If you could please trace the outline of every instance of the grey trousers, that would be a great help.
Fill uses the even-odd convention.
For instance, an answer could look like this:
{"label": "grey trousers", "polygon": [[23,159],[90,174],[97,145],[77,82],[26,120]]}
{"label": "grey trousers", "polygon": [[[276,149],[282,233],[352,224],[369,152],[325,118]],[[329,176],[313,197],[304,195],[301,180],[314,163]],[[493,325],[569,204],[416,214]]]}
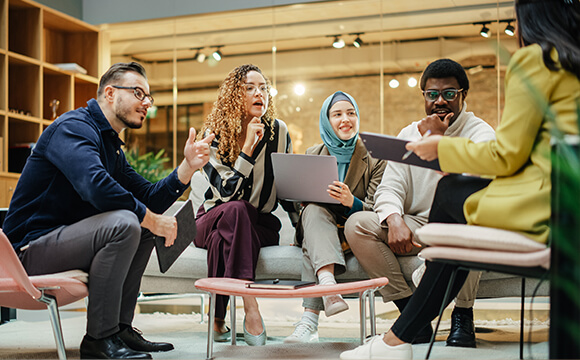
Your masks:
{"label": "grey trousers", "polygon": [[134,213],[126,210],[118,210],[104,213],[87,218],[71,225],[61,227],[31,242],[29,248],[20,254],[20,258],[25,268],[30,275],[50,274],[79,268],[89,274],[89,298],[87,310],[87,335],[97,339],[103,338],[118,332],[120,323],[128,325],[132,323],[142,276],[154,245],[153,234],[147,230],[141,228],[138,218]]}
{"label": "grey trousers", "polygon": [[[302,280],[307,281],[317,281],[316,273],[322,267],[333,263],[335,267],[334,273],[337,275],[345,272],[346,268],[345,257],[341,247],[339,231],[343,231],[337,227],[337,222],[333,213],[326,208],[316,204],[308,204],[303,210],[301,216],[303,231],[303,240],[302,245],[303,255]],[[303,307],[315,310],[323,310],[324,306],[321,298],[305,298],[303,301]]]}
{"label": "grey trousers", "polygon": [[[403,255],[395,255],[387,245],[388,227],[380,224],[378,215],[374,212],[357,212],[349,217],[345,225],[344,233],[351,248],[358,261],[371,278],[384,277],[389,278],[389,284],[380,290],[384,302],[396,300],[411,296],[413,292],[407,283],[402,273],[398,260],[398,256],[415,256],[422,249],[415,247],[410,253]],[[456,306],[463,308],[470,308],[474,304],[478,288],[481,272],[471,271],[455,300]],[[426,223],[423,219],[410,215],[404,214],[403,219],[413,234]],[[416,237],[415,242],[421,243]]]}

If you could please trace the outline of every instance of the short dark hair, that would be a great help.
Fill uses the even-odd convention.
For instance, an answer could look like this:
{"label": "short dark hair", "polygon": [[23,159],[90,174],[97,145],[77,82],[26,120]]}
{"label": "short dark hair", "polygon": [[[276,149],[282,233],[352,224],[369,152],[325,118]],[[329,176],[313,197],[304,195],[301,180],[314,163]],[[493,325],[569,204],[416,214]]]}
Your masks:
{"label": "short dark hair", "polygon": [[420,85],[422,90],[425,90],[425,86],[428,79],[433,78],[441,78],[454,77],[459,84],[460,88],[466,91],[469,90],[469,81],[466,73],[463,67],[458,63],[450,59],[439,59],[429,64],[424,71],[421,77]]}
{"label": "short dark hair", "polygon": [[105,87],[111,83],[116,82],[121,79],[123,75],[127,72],[135,72],[147,79],[146,72],[142,65],[136,62],[124,63],[120,62],[112,65],[102,76],[99,83],[99,87],[97,91],[97,97],[101,96],[103,92]]}

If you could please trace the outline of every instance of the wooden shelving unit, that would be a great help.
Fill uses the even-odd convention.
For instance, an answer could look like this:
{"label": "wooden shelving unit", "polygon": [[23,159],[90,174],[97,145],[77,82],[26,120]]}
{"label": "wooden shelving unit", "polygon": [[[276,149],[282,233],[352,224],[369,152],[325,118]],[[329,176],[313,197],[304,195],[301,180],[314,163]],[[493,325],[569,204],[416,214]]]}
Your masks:
{"label": "wooden shelving unit", "polygon": [[[7,207],[18,179],[20,170],[22,148],[35,143],[42,132],[53,120],[53,108],[50,103],[55,99],[59,104],[56,115],[86,105],[86,101],[96,96],[100,66],[100,38],[98,28],[30,0],[0,0],[0,208]],[[74,63],[86,70],[86,74],[63,70],[56,63]],[[15,159],[17,151],[20,158]]]}

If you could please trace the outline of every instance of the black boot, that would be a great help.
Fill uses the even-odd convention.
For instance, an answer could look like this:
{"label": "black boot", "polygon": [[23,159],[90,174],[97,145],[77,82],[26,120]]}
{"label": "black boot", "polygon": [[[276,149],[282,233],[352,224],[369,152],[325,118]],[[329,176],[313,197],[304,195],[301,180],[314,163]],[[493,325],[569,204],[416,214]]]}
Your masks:
{"label": "black boot", "polygon": [[475,329],[473,319],[473,308],[467,308],[469,309],[455,307],[451,316],[451,330],[446,342],[447,346],[462,347],[476,348]]}

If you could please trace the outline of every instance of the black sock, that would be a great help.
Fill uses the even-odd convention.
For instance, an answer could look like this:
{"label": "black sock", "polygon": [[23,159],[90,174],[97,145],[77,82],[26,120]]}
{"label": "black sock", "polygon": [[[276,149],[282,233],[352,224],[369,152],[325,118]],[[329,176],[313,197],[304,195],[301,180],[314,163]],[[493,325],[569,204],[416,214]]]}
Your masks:
{"label": "black sock", "polygon": [[396,300],[393,301],[395,305],[396,305],[400,312],[401,314],[408,303],[410,299],[410,297],[405,297],[407,298],[404,298]]}
{"label": "black sock", "polygon": [[128,325],[126,324],[121,323],[119,324],[120,332],[126,329],[131,328],[131,325]]}

